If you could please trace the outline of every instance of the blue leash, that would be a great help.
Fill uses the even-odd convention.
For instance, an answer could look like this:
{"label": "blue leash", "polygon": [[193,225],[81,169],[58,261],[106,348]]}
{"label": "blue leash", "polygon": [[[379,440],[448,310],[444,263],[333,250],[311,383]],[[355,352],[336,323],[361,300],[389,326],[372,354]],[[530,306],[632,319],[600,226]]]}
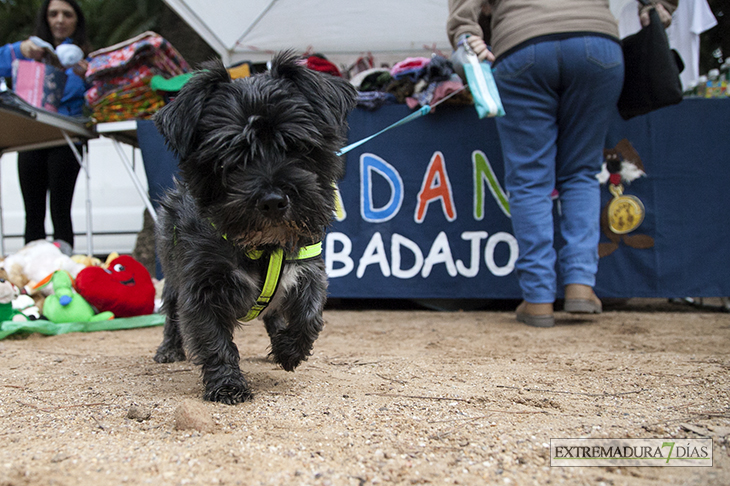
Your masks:
{"label": "blue leash", "polygon": [[425,105],[417,111],[396,122],[374,134],[351,144],[343,148],[337,152],[337,156],[343,155],[355,148],[391,129],[409,122],[423,115],[428,114],[431,110],[431,105]]}
{"label": "blue leash", "polygon": [[422,107],[417,111],[409,115],[372,135],[346,146],[336,153],[337,156],[343,155],[355,148],[365,143],[391,129],[407,123],[419,117],[430,113],[431,109],[441,103],[463,90],[466,87],[462,87],[432,105],[426,105]]}

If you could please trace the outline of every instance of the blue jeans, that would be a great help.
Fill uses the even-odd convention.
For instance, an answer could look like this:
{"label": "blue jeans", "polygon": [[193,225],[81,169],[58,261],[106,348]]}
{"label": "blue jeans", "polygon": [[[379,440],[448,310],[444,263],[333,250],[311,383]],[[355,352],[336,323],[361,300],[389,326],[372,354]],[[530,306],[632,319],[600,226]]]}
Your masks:
{"label": "blue jeans", "polygon": [[[179,172],[177,155],[166,145],[164,137],[158,131],[152,120],[137,120],[137,135],[144,162],[144,167],[148,183],[148,193],[152,204],[155,210],[159,210],[160,200],[166,192],[174,187],[174,178]],[[156,253],[155,270],[155,277],[160,280],[164,277],[159,257]]]}
{"label": "blue jeans", "polygon": [[[533,303],[550,303],[555,301],[558,270],[564,284],[582,284],[594,287],[598,263],[600,200],[599,184],[595,176],[600,170],[608,125],[615,112],[623,81],[624,68],[621,48],[618,42],[601,36],[583,35],[541,41],[523,46],[501,58],[494,64],[494,75],[507,116],[496,119],[504,156],[505,170],[505,186],[508,192],[513,228],[519,247],[516,271],[524,299]],[[550,195],[557,188],[560,204],[559,228],[564,244],[557,255],[554,246],[553,202]]]}

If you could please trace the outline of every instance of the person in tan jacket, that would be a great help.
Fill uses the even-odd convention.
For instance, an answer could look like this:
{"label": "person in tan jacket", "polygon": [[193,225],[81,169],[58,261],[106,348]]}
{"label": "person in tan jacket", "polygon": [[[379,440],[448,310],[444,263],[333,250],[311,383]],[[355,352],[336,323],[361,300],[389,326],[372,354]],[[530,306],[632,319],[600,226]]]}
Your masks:
{"label": "person in tan jacket", "polygon": [[[519,246],[516,272],[524,300],[516,309],[517,320],[532,326],[549,327],[554,325],[554,305],[559,281],[564,287],[565,311],[579,313],[600,313],[603,306],[593,290],[598,263],[600,199],[599,184],[595,176],[600,170],[605,139],[623,85],[624,65],[617,24],[606,0],[449,0],[448,35],[454,49],[462,49],[466,42],[481,59],[491,62],[494,76],[506,114],[496,119],[505,165],[505,187],[508,192],[514,234]],[[679,0],[662,0],[636,11],[645,26],[648,22],[648,8],[656,8],[666,27]],[[491,48],[484,42],[477,18],[485,5],[491,9]],[[554,214],[551,194],[555,188],[558,192],[561,212]],[[555,238],[556,225],[560,238]]]}

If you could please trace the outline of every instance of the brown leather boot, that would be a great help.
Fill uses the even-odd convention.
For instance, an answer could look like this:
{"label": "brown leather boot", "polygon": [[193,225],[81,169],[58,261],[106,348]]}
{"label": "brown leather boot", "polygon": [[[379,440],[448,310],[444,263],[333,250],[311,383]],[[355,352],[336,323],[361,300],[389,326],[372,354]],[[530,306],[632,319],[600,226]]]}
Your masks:
{"label": "brown leather boot", "polygon": [[564,310],[569,313],[590,314],[597,314],[602,312],[602,304],[600,300],[596,295],[590,286],[579,284],[568,284],[565,288],[565,295]]}
{"label": "brown leather boot", "polygon": [[516,318],[518,321],[534,327],[554,327],[553,303],[531,303],[526,301],[522,301],[516,310]]}

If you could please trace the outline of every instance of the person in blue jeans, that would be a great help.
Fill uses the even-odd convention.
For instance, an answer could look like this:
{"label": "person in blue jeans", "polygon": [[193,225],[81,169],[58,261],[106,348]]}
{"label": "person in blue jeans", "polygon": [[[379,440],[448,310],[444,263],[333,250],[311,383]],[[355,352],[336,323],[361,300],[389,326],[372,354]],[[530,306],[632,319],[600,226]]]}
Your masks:
{"label": "person in blue jeans", "polygon": [[[25,243],[46,238],[45,222],[47,197],[50,192],[50,209],[54,232],[53,237],[63,252],[71,253],[74,243],[74,234],[71,215],[71,208],[75,186],[80,167],[71,148],[65,145],[57,147],[25,151],[18,154],[18,175],[25,208]],[[84,57],[90,51],[86,30],[85,18],[76,0],[45,0],[39,10],[33,34],[57,48],[60,44],[75,44],[83,51]],[[69,116],[79,116],[83,114],[87,86],[83,77],[89,63],[83,59],[66,69],[67,79],[58,113]],[[42,61],[45,51],[30,39],[0,46],[0,77],[11,77],[13,59]]]}
{"label": "person in blue jeans", "polygon": [[[554,325],[553,305],[557,294],[558,277],[563,282],[565,299],[564,310],[577,313],[601,313],[603,304],[593,291],[597,271],[600,213],[599,183],[595,177],[600,170],[605,139],[610,121],[617,111],[616,105],[623,85],[624,67],[616,20],[611,13],[608,0],[450,0],[447,32],[456,51],[466,42],[482,60],[493,62],[492,69],[506,115],[496,119],[505,165],[505,187],[508,192],[514,234],[519,246],[516,271],[524,300],[516,309],[516,320],[533,326],[550,327]],[[491,8],[491,51],[486,45],[477,21],[479,13],[485,5]],[[555,248],[552,192],[558,190],[560,205],[558,228],[564,243],[558,254]],[[666,0],[654,6],[667,26],[677,2]],[[636,10],[644,23],[649,13]]]}

